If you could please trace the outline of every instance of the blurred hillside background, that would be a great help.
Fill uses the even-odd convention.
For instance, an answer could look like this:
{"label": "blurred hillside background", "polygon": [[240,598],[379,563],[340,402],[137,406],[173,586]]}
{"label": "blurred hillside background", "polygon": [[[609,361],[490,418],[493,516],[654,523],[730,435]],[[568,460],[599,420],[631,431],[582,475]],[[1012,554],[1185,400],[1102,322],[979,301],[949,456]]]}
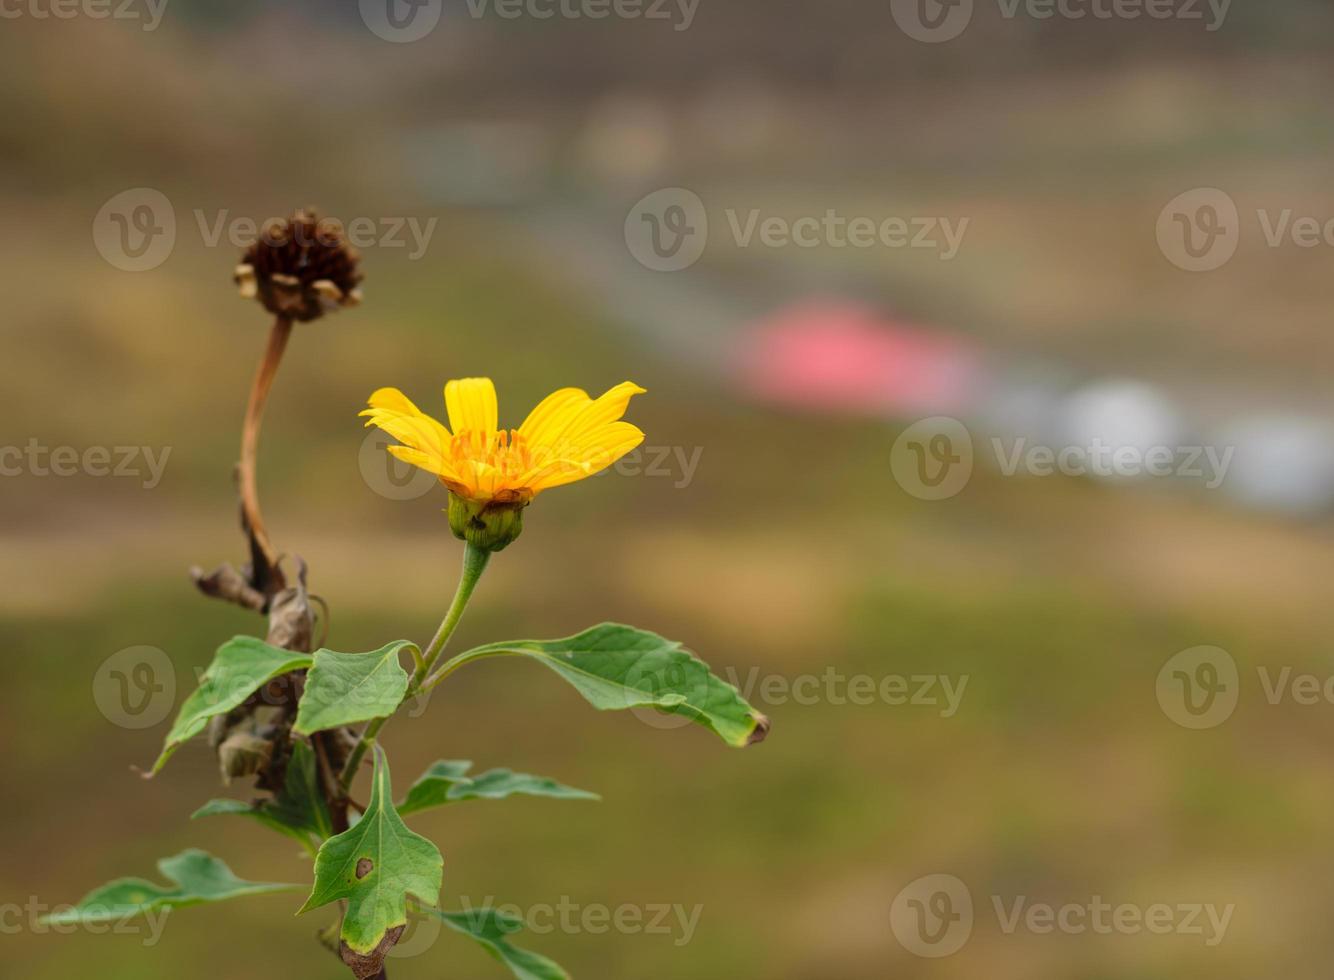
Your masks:
{"label": "blurred hillside background", "polygon": [[[259,466],[266,515],[278,546],[304,559],[332,612],[329,645],[351,651],[430,634],[453,587],[459,555],[438,491],[415,493],[367,442],[355,414],[373,388],[392,383],[433,409],[446,377],[493,376],[509,424],[556,386],[645,385],[629,415],[667,455],[542,498],[521,541],[494,562],[456,642],[567,634],[608,618],[685,640],[774,719],[768,743],[732,753],[699,729],[668,731],[628,714],[597,714],[548,674],[518,662],[475,666],[441,689],[427,714],[386,732],[401,788],[438,757],[540,773],[604,795],[602,804],[523,800],[452,807],[414,820],[445,852],[445,902],[703,907],[692,936],[558,931],[519,939],[587,979],[717,979],[1328,977],[1334,900],[1334,702],[1267,696],[1263,677],[1333,677],[1330,519],[1334,480],[1330,235],[1270,245],[1264,220],[1333,219],[1332,7],[1322,2],[1235,2],[1209,31],[1216,7],[1197,4],[1202,20],[1041,17],[981,0],[962,35],[936,44],[909,37],[890,2],[701,0],[690,19],[517,17],[451,0],[433,30],[410,44],[384,38],[357,2],[167,1],[158,21],[143,0],[124,17],[41,17],[42,0],[23,0],[0,21],[0,190],[6,447],[169,449],[160,478],[46,474],[12,452],[1,484],[0,905],[56,904],[192,845],[215,853],[248,879],[306,881],[310,869],[289,843],[243,821],[187,821],[218,790],[215,760],[196,743],[150,784],[129,771],[152,760],[170,719],[137,729],[99,709],[108,657],[140,645],[166,652],[182,699],[220,641],[262,623],[195,594],[186,569],[242,560],[232,474],[245,395],[269,322],[230,282],[241,249],[211,231],[309,206],[392,237],[364,249],[365,306],[297,329],[270,404]],[[345,968],[310,941],[326,914],[294,919],[292,895],[176,912],[152,949],[138,936],[42,935],[25,912],[0,919],[0,972],[28,980],[343,977]],[[1225,479],[1006,474],[989,441],[1234,449]],[[1235,906],[1225,937],[1005,929],[992,901]],[[951,258],[935,248],[766,245],[733,232],[754,211],[764,218],[945,219],[966,231]],[[976,908],[971,937],[952,956],[922,957],[905,942],[895,897],[937,873],[966,884]],[[108,258],[93,231],[117,195],[147,187],[168,201],[175,247],[145,272]],[[1230,260],[1196,273],[1162,235],[1170,201],[1201,189],[1220,189],[1239,210]],[[1171,702],[1170,658],[1203,645],[1228,651],[1236,711],[1199,730]],[[912,462],[955,459],[961,446],[905,436],[926,415],[966,425],[977,465],[943,500],[912,479]],[[923,675],[967,684],[959,705],[848,702],[846,681]],[[390,977],[499,977],[505,973],[459,936],[390,963]],[[699,261],[671,273],[643,251],[646,195],[668,188],[663,227],[693,227]],[[807,676],[823,679],[810,704],[778,694]]]}

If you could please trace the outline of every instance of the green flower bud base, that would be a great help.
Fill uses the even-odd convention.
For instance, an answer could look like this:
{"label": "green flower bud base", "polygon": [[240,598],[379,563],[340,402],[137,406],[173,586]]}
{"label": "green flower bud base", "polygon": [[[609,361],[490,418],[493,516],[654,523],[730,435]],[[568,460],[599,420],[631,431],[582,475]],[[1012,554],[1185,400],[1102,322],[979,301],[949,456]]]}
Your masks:
{"label": "green flower bud base", "polygon": [[504,549],[521,534],[523,527],[523,511],[528,502],[481,502],[469,500],[451,492],[448,513],[450,525],[455,536],[475,547],[488,552],[495,552]]}

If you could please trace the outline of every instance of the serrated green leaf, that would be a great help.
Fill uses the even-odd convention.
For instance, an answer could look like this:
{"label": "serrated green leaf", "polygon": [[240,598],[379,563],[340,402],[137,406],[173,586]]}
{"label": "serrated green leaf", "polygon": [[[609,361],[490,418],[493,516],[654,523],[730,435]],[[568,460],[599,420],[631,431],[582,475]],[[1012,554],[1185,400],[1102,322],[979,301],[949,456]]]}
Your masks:
{"label": "serrated green leaf", "polygon": [[348,903],[340,937],[353,952],[364,955],[376,954],[389,931],[407,924],[407,895],[411,895],[425,905],[438,903],[444,863],[437,846],[407,828],[393,805],[390,771],[383,749],[376,745],[373,793],[361,820],[348,831],[325,842],[316,858],[314,887],[301,912],[308,912],[344,898]]}
{"label": "serrated green leaf", "polygon": [[308,675],[294,730],[305,735],[391,715],[401,703],[408,689],[409,675],[399,661],[403,649],[418,649],[409,641],[395,641],[373,652],[348,655],[321,648],[314,656],[314,665]]}
{"label": "serrated green leaf", "polygon": [[570,980],[569,974],[553,961],[543,956],[514,946],[507,940],[523,927],[520,921],[489,907],[465,912],[445,912],[427,908],[426,912],[456,931],[468,936],[480,944],[496,959],[505,965],[520,980]]}
{"label": "serrated green leaf", "polygon": [[398,808],[400,816],[451,803],[479,799],[500,799],[514,795],[526,795],[575,800],[600,800],[598,795],[563,785],[549,778],[514,772],[508,769],[493,769],[473,777],[467,775],[472,763],[468,761],[442,760],[433,764],[416,782]]}
{"label": "serrated green leaf", "polygon": [[256,805],[229,799],[214,799],[192,815],[192,819],[221,815],[236,815],[249,817],[278,832],[294,838],[309,848],[312,836],[317,845],[332,835],[332,822],[319,780],[318,763],[313,749],[305,742],[295,741],[288,766],[283,790],[275,799],[263,801]]}
{"label": "serrated green leaf", "polygon": [[120,920],[137,915],[248,896],[298,889],[300,885],[249,882],[238,878],[225,863],[203,851],[192,849],[158,862],[158,870],[176,886],[169,889],[144,879],[132,878],[117,879],[91,892],[75,907],[57,912],[44,918],[42,923],[55,925],[74,924]]}
{"label": "serrated green leaf", "polygon": [[567,680],[591,704],[600,710],[619,710],[649,707],[665,713],[684,716],[718,734],[728,744],[739,748],[761,741],[769,731],[769,720],[746,703],[735,687],[712,675],[708,666],[679,644],[647,631],[607,622],[571,637],[546,641],[508,641],[477,647],[454,658],[445,667],[448,672],[473,660],[502,655],[519,655],[535,659]]}
{"label": "serrated green leaf", "polygon": [[309,668],[312,663],[311,655],[282,649],[250,636],[236,636],[219,648],[211,665],[201,679],[200,685],[183,704],[176,720],[166,739],[163,751],[151,770],[154,775],[159,772],[181,744],[202,732],[213,717],[225,714],[240,706],[257,690],[272,679],[295,670]]}

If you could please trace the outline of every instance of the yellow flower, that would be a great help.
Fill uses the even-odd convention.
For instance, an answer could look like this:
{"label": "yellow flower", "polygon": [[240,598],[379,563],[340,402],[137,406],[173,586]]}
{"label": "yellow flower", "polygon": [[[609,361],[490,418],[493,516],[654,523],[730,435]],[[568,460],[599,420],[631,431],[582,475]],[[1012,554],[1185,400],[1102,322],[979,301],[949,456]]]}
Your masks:
{"label": "yellow flower", "polygon": [[[363,416],[402,443],[387,448],[396,457],[437,475],[451,493],[451,523],[458,535],[465,516],[475,520],[505,508],[515,515],[541,491],[581,480],[606,468],[643,442],[644,432],[621,418],[633,396],[645,390],[629,381],[619,384],[595,400],[578,388],[563,388],[544,398],[517,429],[498,430],[498,402],[492,381],[483,377],[449,381],[443,389],[450,427],[424,413],[397,388],[382,388],[373,393]],[[456,507],[467,512],[455,520]]]}

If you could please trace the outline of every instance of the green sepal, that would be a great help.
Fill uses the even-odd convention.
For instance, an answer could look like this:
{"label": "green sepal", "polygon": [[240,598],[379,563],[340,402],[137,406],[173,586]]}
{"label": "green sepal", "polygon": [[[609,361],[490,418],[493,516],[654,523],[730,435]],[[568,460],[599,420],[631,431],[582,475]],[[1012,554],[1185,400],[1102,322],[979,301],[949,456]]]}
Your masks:
{"label": "green sepal", "polygon": [[465,498],[451,492],[447,512],[451,529],[456,537],[485,552],[498,552],[516,540],[523,530],[523,511],[528,504],[528,500],[506,501],[477,501]]}

